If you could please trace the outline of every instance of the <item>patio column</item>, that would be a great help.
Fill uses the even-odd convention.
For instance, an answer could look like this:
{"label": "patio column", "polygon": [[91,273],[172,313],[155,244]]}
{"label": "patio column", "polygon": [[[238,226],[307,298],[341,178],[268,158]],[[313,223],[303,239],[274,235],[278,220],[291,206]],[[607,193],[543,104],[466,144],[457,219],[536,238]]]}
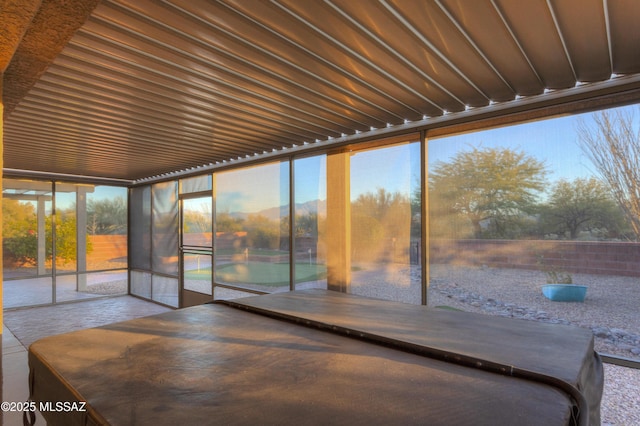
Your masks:
{"label": "patio column", "polygon": [[328,289],[348,293],[351,282],[351,253],[350,174],[350,154],[341,152],[327,155],[327,276]]}

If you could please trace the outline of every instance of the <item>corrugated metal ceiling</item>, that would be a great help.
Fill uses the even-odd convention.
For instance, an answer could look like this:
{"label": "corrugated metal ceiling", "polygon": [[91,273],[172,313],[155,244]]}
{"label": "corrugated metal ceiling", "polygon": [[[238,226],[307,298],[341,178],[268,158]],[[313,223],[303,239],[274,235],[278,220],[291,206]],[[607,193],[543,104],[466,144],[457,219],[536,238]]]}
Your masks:
{"label": "corrugated metal ceiling", "polygon": [[532,98],[531,108],[557,90],[568,95],[591,88],[590,81],[617,86],[611,75],[625,74],[620,87],[640,88],[640,2],[632,0],[445,0],[317,1],[103,0],[35,85],[4,121],[5,168],[131,180],[137,180],[201,166],[267,155],[307,143],[342,140],[372,130],[415,123],[422,126],[449,116],[514,104],[522,97]]}

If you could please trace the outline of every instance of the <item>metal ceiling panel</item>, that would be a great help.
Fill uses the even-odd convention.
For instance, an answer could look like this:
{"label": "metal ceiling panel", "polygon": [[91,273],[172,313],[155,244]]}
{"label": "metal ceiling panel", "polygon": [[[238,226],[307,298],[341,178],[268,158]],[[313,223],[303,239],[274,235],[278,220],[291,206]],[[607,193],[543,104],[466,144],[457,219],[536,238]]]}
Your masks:
{"label": "metal ceiling panel", "polygon": [[561,33],[561,39],[565,46],[568,58],[572,65],[577,81],[583,82],[600,81],[608,79],[612,73],[612,69],[610,61],[607,31],[607,23],[602,0],[583,0],[584,7],[576,7],[571,2],[555,1],[550,5],[557,23],[557,31]]}
{"label": "metal ceiling panel", "polygon": [[504,16],[496,4],[490,0],[468,2],[463,0],[450,0],[441,2],[453,19],[461,28],[469,41],[475,48],[485,63],[491,67],[509,86],[513,92],[491,100],[498,101],[512,101],[516,94],[524,96],[538,94],[544,90],[544,86],[518,41],[514,36],[510,27],[506,25]]}
{"label": "metal ceiling panel", "polygon": [[562,36],[554,20],[554,15],[551,3],[544,0],[533,0],[522,2],[515,2],[507,0],[495,1],[505,23],[510,29],[536,74],[547,89],[561,89],[575,86],[576,79],[572,64],[567,56]]}
{"label": "metal ceiling panel", "polygon": [[608,28],[612,62],[613,66],[613,73],[620,74],[626,74],[637,73],[640,66],[640,27],[638,18],[640,15],[640,2],[633,0],[621,0],[617,1],[609,0],[603,0],[605,7],[604,9],[605,15],[608,19]]}
{"label": "metal ceiling panel", "polygon": [[[354,140],[394,129],[417,129],[452,120],[458,123],[492,111],[503,114],[544,105],[551,99],[558,103],[590,94],[588,82],[607,83],[612,75],[640,73],[640,3],[633,0],[473,0],[381,0],[267,1],[245,0],[103,0],[19,103],[6,96],[9,113],[4,120],[4,164],[7,169],[134,181],[156,176],[179,175],[198,166],[214,168],[219,164],[271,157],[288,150]],[[4,93],[12,93],[11,78],[4,76]],[[612,79],[606,93],[615,93],[617,82]],[[12,61],[21,61],[20,52]]]}

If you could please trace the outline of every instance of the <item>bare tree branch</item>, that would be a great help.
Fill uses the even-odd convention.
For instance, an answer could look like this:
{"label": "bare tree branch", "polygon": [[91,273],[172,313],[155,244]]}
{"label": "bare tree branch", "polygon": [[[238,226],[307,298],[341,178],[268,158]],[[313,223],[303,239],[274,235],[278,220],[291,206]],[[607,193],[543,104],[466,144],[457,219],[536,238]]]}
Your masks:
{"label": "bare tree branch", "polygon": [[594,126],[589,126],[584,120],[578,124],[578,134],[580,146],[585,155],[592,161],[601,177],[611,188],[613,196],[625,213],[638,240],[640,240],[640,131],[635,128],[634,115],[631,111],[617,110],[615,111],[603,111],[592,114]]}

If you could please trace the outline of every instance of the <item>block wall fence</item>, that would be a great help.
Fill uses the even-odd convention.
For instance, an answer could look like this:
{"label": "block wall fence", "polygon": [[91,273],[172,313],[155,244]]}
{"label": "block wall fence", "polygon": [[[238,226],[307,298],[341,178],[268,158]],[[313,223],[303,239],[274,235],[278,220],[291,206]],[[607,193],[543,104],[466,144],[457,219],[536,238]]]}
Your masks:
{"label": "block wall fence", "polygon": [[[455,264],[469,266],[479,266],[486,265],[490,267],[538,270],[543,268],[542,261],[545,268],[574,273],[609,275],[634,276],[640,277],[640,243],[630,242],[598,242],[535,240],[445,240],[439,239],[430,241],[429,260],[431,264]],[[127,257],[126,236],[110,235],[108,236],[90,236],[93,249],[89,256],[93,260],[110,260]],[[211,234],[191,237],[201,243],[211,243]],[[314,247],[314,242],[304,241],[305,246]]]}
{"label": "block wall fence", "polygon": [[496,268],[539,269],[547,268],[566,272],[605,275],[640,276],[640,243],[630,242],[594,242],[572,241],[530,240],[432,240],[430,244],[430,263],[455,264],[474,266],[485,265]]}

